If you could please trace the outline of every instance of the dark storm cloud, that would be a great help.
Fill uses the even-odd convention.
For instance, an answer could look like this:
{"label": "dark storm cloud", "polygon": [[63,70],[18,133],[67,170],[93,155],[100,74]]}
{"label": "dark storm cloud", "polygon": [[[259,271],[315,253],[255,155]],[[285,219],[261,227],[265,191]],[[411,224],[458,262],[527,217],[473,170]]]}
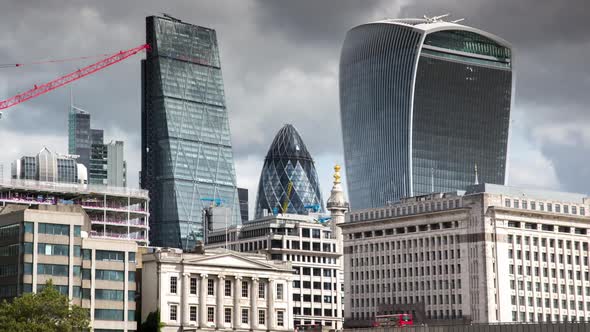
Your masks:
{"label": "dark storm cloud", "polygon": [[[259,0],[246,1],[216,0],[154,1],[11,0],[1,5],[0,36],[0,63],[37,60],[114,52],[141,44],[145,38],[145,16],[168,13],[188,22],[216,29],[220,45],[224,81],[237,169],[248,169],[247,182],[254,183],[259,174],[254,161],[262,159],[276,131],[285,123],[294,123],[316,159],[342,161],[338,97],[338,63],[341,45],[347,30],[356,25],[388,17],[434,15],[451,12],[454,18],[466,17],[465,24],[489,31],[510,41],[516,50],[516,121],[522,121],[518,135],[524,136],[533,147],[544,144],[543,153],[557,169],[565,189],[579,190],[590,181],[574,186],[568,178],[587,174],[571,166],[567,154],[559,152],[563,145],[548,131],[534,131],[546,124],[567,120],[586,127],[590,126],[590,119],[586,112],[590,88],[588,57],[590,45],[589,4],[584,0],[544,1],[523,0],[475,1],[447,1],[309,0],[287,1]],[[104,128],[107,137],[126,139],[130,183],[135,183],[140,153],[140,56],[74,83],[77,105],[92,112],[93,126]],[[26,137],[34,133],[40,135],[60,135],[66,142],[68,89],[61,89],[10,110],[0,124],[0,129]],[[62,64],[0,71],[0,96],[7,97],[72,70],[85,64]],[[579,155],[588,155],[590,147],[587,141],[577,144]],[[45,143],[40,141],[27,144],[38,147],[20,154],[36,152]]]}

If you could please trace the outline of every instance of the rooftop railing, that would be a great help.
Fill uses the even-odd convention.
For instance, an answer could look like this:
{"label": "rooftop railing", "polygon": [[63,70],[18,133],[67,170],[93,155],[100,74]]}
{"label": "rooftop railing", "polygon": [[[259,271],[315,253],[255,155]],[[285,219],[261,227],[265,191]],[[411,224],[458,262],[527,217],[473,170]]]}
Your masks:
{"label": "rooftop railing", "polygon": [[128,196],[146,199],[148,198],[148,190],[122,187],[113,187],[104,185],[84,184],[67,183],[47,182],[31,180],[15,179],[11,179],[9,180],[0,180],[0,190],[9,190],[14,189],[36,191],[72,193],[84,194],[105,195]]}

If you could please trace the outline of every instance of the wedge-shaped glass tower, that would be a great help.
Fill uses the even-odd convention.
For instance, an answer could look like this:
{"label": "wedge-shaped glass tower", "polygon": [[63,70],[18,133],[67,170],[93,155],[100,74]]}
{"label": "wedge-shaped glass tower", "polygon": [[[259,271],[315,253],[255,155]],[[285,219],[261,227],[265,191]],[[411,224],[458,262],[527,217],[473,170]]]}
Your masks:
{"label": "wedge-shaped glass tower", "polygon": [[219,55],[218,45],[215,30],[189,24],[167,17],[148,17],[146,36],[151,49],[142,64],[142,166],[141,179],[142,187],[149,190],[151,200],[150,235],[153,245],[188,249],[194,247],[196,240],[202,239],[202,210],[216,201],[231,209],[228,225],[241,223],[230,134]]}

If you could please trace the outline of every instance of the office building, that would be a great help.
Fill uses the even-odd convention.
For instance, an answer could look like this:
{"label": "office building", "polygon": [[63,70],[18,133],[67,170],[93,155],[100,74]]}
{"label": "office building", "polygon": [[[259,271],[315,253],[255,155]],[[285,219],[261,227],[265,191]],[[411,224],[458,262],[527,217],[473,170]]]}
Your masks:
{"label": "office building", "polygon": [[293,301],[293,323],[295,327],[306,324],[319,324],[336,329],[342,329],[343,301],[343,274],[341,241],[337,241],[335,228],[330,222],[322,223],[318,221],[318,216],[286,214],[278,214],[250,221],[246,224],[231,226],[227,231],[223,229],[210,232],[208,240],[207,248],[227,248],[234,251],[264,253],[271,259],[276,261],[291,262],[294,271],[292,291],[290,295]]}
{"label": "office building", "polygon": [[508,42],[487,32],[455,23],[441,21],[440,18],[386,20],[357,26],[347,33],[340,59],[340,98],[343,141],[348,189],[352,209],[378,208],[402,198],[430,193],[463,190],[472,183],[474,170],[477,166],[480,182],[502,184],[506,182],[507,147],[513,84],[513,65],[511,47]]}
{"label": "office building", "polygon": [[238,192],[239,203],[240,207],[241,221],[243,223],[247,222],[249,219],[249,194],[248,189],[242,188],[237,188]]}
{"label": "office building", "polygon": [[[317,175],[313,160],[297,130],[291,124],[285,124],[276,135],[267,153],[259,181],[255,217],[260,218],[270,214],[284,213],[295,214],[306,214],[310,212],[324,212],[323,203]],[[286,207],[286,211],[282,210]]]}
{"label": "office building", "polygon": [[76,183],[84,184],[87,183],[87,171],[84,165],[77,163],[76,156],[62,155],[55,153],[45,147],[35,156],[24,156],[11,163],[11,179],[35,180],[45,182]]}
{"label": "office building", "polygon": [[142,156],[141,187],[149,190],[151,201],[157,202],[151,206],[151,238],[155,246],[193,248],[197,240],[202,239],[202,212],[209,204],[211,199],[220,199],[226,207],[230,208],[232,225],[241,222],[228,117],[225,100],[217,39],[215,30],[185,23],[173,18],[151,16],[146,19],[146,39],[151,48],[142,64]]}
{"label": "office building", "polygon": [[347,215],[347,222],[341,225],[344,237],[345,269],[345,318],[346,322],[370,324],[377,313],[413,312],[415,323],[457,319],[467,323],[581,321],[590,319],[590,283],[588,251],[589,200],[586,195],[528,189],[489,184],[479,184],[468,187],[467,192],[436,193],[407,198],[383,208],[356,210]]}
{"label": "office building", "polygon": [[106,185],[108,177],[107,165],[108,161],[108,154],[107,147],[104,143],[103,136],[96,135],[98,131],[92,129],[92,139],[89,169],[89,183],[95,185]]}
{"label": "office building", "polygon": [[71,155],[77,155],[80,162],[82,164],[88,169],[90,168],[91,141],[90,114],[82,109],[76,107],[71,103],[68,118],[68,153]]}
{"label": "office building", "polygon": [[126,163],[124,159],[123,145],[123,141],[116,141],[106,144],[104,142],[104,131],[101,129],[92,129],[90,125],[90,114],[86,111],[74,106],[72,100],[68,120],[69,133],[68,140],[69,153],[76,156],[81,164],[85,166],[88,171],[88,183],[95,185],[105,185],[117,187],[126,187]]}
{"label": "office building", "polygon": [[0,207],[0,278],[0,298],[8,299],[27,293],[41,291],[47,281],[52,280],[54,286],[63,294],[68,296],[73,304],[89,309],[91,325],[94,331],[137,331],[137,324],[135,320],[137,286],[135,280],[137,244],[133,241],[121,241],[94,238],[87,236],[91,229],[91,222],[83,209],[75,205],[41,205],[28,206],[22,205],[11,205]]}
{"label": "office building", "polygon": [[142,321],[146,319],[148,314],[159,309],[163,332],[209,330],[232,331],[292,331],[292,301],[290,297],[293,274],[289,263],[270,261],[263,255],[245,254],[222,250],[204,250],[199,253],[190,253],[177,249],[158,249],[154,252],[143,255],[142,282]]}
{"label": "office building", "polygon": [[106,145],[107,151],[107,185],[115,187],[126,187],[127,185],[126,179],[127,173],[127,165],[124,159],[124,141],[112,141]]}
{"label": "office building", "polygon": [[149,204],[148,192],[144,190],[96,185],[87,185],[26,180],[12,180],[0,182],[0,207],[9,204],[20,204],[28,206],[51,205],[65,204],[69,205],[74,204],[82,206],[86,213],[90,217],[91,228],[89,232],[91,237],[96,238],[112,239],[125,241],[130,239],[134,240],[141,246],[147,246],[149,242],[148,234]]}

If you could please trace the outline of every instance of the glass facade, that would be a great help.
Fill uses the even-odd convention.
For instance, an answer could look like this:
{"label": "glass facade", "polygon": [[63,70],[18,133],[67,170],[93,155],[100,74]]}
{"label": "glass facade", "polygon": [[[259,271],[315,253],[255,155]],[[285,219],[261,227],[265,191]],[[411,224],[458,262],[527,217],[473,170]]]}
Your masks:
{"label": "glass facade", "polygon": [[243,188],[237,188],[240,208],[241,218],[242,223],[243,223],[249,220],[249,193],[247,189]]}
{"label": "glass facade", "polygon": [[154,245],[171,247],[192,248],[197,240],[202,240],[202,210],[211,204],[211,200],[219,199],[225,207],[230,207],[233,225],[241,222],[229,128],[216,34],[214,30],[160,17],[147,17],[146,37],[151,49],[142,65],[142,166],[141,179],[142,187],[150,191],[150,239]]}
{"label": "glass facade", "polygon": [[82,110],[75,108],[73,105],[70,110],[68,121],[69,136],[68,137],[68,146],[69,154],[79,156],[78,161],[89,169],[90,159],[91,138],[90,119],[90,114]]}
{"label": "glass facade", "polygon": [[342,126],[346,168],[351,207],[357,209],[380,207],[404,197],[434,192],[461,190],[474,182],[476,164],[480,182],[504,184],[505,179],[512,84],[511,49],[506,43],[483,32],[479,33],[455,24],[430,32],[426,22],[419,28],[401,24],[395,24],[395,20],[363,25],[352,29],[347,35],[342,51],[340,69],[340,93]]}
{"label": "glass facade", "polygon": [[78,183],[78,169],[79,165],[75,159],[55,153],[44,147],[35,157],[31,156],[24,156],[12,163],[11,172],[11,177],[14,179],[34,180],[47,182]]}
{"label": "glass facade", "polygon": [[264,217],[264,209],[268,214],[275,213],[283,213],[282,208],[285,202],[288,201],[286,213],[299,214],[307,214],[310,209],[319,212],[324,212],[319,182],[313,160],[298,132],[292,125],[287,124],[279,130],[272,143],[266,156],[259,182],[255,218]]}

